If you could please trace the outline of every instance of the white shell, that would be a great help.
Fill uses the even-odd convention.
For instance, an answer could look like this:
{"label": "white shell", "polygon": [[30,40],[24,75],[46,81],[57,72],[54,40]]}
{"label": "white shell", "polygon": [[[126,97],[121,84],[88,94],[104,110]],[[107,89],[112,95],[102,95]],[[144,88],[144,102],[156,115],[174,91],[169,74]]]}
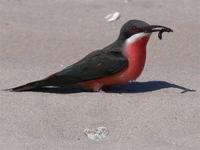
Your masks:
{"label": "white shell", "polygon": [[112,22],[118,20],[120,17],[120,13],[118,12],[113,12],[115,13],[108,14],[105,18],[108,22]]}
{"label": "white shell", "polygon": [[107,128],[105,127],[99,127],[95,129],[85,129],[84,132],[87,137],[92,140],[97,141],[101,140],[108,136],[109,132]]}

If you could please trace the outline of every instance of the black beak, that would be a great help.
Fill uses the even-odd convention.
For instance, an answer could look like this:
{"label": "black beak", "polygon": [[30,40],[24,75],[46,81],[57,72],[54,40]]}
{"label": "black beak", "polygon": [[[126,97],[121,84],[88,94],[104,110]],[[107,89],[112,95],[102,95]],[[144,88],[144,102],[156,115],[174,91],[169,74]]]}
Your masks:
{"label": "black beak", "polygon": [[165,32],[173,32],[173,30],[167,27],[162,26],[158,25],[151,25],[144,27],[144,30],[146,33],[159,32],[158,35],[158,36],[161,41],[162,37],[162,33]]}

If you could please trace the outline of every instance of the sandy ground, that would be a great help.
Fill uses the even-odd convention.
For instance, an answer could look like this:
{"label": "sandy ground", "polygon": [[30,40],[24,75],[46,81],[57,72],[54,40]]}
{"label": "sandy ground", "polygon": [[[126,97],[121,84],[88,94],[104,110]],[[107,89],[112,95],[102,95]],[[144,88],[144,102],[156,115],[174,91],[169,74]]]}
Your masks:
{"label": "sandy ground", "polygon": [[[158,40],[156,33],[152,36],[148,46],[148,56],[144,72],[136,84],[122,87],[111,93],[58,93],[29,92],[19,93],[0,91],[0,150],[7,150],[200,150],[200,96],[199,92],[200,86],[200,59],[199,8],[199,0],[182,0],[178,1],[170,0],[165,1],[161,0],[131,0],[126,4],[121,0],[103,0],[99,1],[87,0],[0,0],[0,89],[10,88],[31,81],[43,78],[48,75],[60,70],[78,60],[93,50],[102,48],[115,40],[123,23],[130,19],[141,19],[153,24],[165,25],[174,29],[174,33],[163,35],[163,41]],[[83,133],[84,128],[95,128],[103,125],[109,129],[109,136],[98,142],[89,140]],[[121,14],[121,18],[116,22],[108,23],[104,18],[107,14],[118,10]],[[183,87],[196,90],[196,92],[184,92]]]}

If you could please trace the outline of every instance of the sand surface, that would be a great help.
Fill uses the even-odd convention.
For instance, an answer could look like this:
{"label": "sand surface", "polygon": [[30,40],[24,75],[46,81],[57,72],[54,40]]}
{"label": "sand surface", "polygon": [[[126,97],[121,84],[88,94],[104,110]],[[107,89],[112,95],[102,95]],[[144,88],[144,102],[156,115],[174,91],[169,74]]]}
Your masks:
{"label": "sand surface", "polygon": [[[142,75],[134,85],[119,87],[111,93],[88,93],[84,92],[78,93],[59,93],[29,92],[19,93],[0,91],[0,150],[7,150],[200,150],[200,66],[200,36],[199,32],[200,22],[199,16],[200,4],[199,0],[165,0],[129,0],[127,4],[122,0],[101,0],[97,1],[91,0],[0,0],[0,89],[5,89],[43,78],[55,72],[60,70],[78,60],[93,50],[102,48],[114,41],[117,37],[121,26],[129,19],[140,19],[152,24],[157,24],[171,27],[175,33],[163,34],[163,40],[158,40],[157,34],[153,34],[148,45],[146,66]],[[88,139],[82,131],[86,128],[95,128],[103,125],[109,129],[109,136],[98,142]],[[119,21],[109,23],[103,18],[107,15],[118,10],[121,14]],[[183,87],[196,90],[196,92],[184,91]]]}

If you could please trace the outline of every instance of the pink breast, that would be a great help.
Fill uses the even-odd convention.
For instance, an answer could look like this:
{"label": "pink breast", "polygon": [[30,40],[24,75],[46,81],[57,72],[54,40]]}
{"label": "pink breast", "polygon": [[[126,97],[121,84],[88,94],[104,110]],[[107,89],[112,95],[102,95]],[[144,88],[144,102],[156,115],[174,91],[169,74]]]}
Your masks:
{"label": "pink breast", "polygon": [[149,36],[146,36],[142,38],[137,40],[133,43],[130,44],[125,47],[124,52],[124,53],[127,58],[129,63],[127,68],[124,68],[123,70],[116,74],[102,78],[85,82],[84,84],[87,88],[92,89],[100,88],[103,86],[108,85],[121,84],[126,83],[131,80],[136,80],[142,72],[145,64],[146,56],[146,46],[149,39]]}

